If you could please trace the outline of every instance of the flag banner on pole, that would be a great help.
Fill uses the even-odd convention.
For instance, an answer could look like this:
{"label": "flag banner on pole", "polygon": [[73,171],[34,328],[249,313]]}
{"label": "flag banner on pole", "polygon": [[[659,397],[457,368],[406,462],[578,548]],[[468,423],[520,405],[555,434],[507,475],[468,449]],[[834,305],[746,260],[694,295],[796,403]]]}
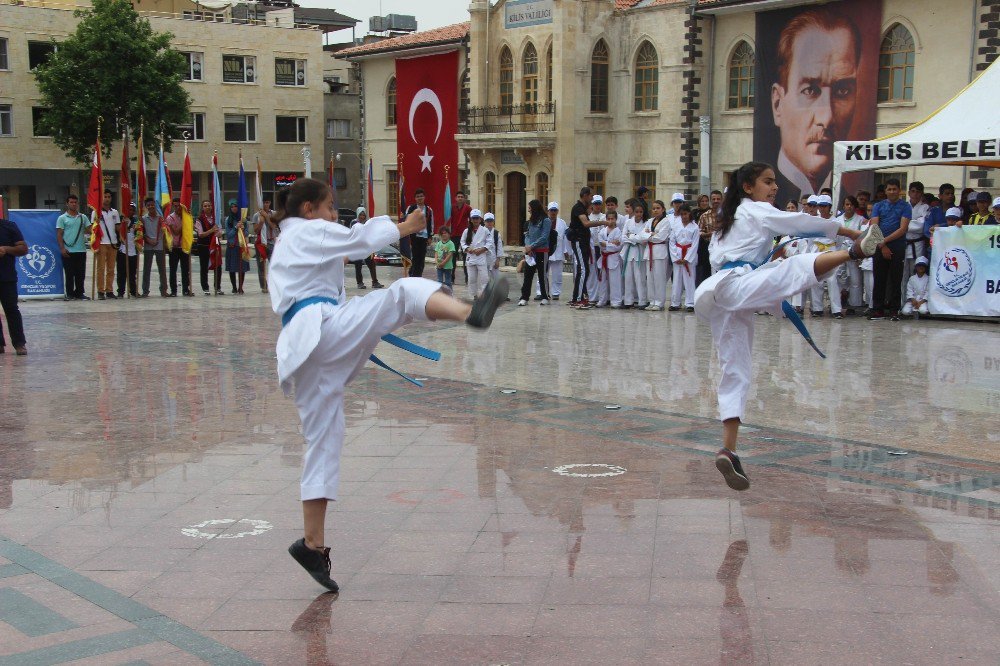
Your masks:
{"label": "flag banner on pole", "polygon": [[[213,154],[212,165],[211,202],[213,223],[217,229],[221,228],[222,218],[222,198],[218,168],[218,156]],[[209,267],[211,270],[220,269],[223,267],[221,244],[217,234],[213,234],[210,238]]]}
{"label": "flag banner on pole", "polygon": [[256,209],[259,211],[263,209],[264,194],[263,187],[262,169],[259,157],[256,160],[255,185],[255,201]]}
{"label": "flag banner on pole", "polygon": [[[432,208],[445,200],[445,190],[454,191],[458,188],[458,146],[455,137],[458,132],[458,50],[412,58],[398,58],[395,63],[399,117],[396,152],[402,155],[400,171],[407,174],[411,189],[424,189],[427,201]],[[442,210],[435,210],[435,219],[442,223],[447,223],[448,215]]]}
{"label": "flag banner on pole", "polygon": [[335,165],[334,158],[331,156],[328,169],[328,183],[331,189],[335,208],[338,206],[338,195],[335,176]]}
{"label": "flag banner on pole", "polygon": [[104,233],[99,223],[103,199],[103,179],[99,139],[95,146],[87,198],[88,205],[92,208],[91,223],[91,234],[90,245],[92,250],[96,252],[99,248]]}
{"label": "flag banner on pole", "polygon": [[373,184],[373,163],[372,158],[370,158],[368,171],[367,194],[367,212],[370,218],[375,216],[375,202]]}
{"label": "flag banner on pole", "polygon": [[127,136],[123,134],[122,162],[119,179],[120,183],[120,217],[119,228],[117,233],[119,242],[125,244],[127,252],[128,234],[128,230],[130,221],[131,189],[131,178],[128,151],[128,145]]}
{"label": "flag banner on pole", "polygon": [[158,159],[157,174],[154,191],[154,204],[158,213],[161,217],[161,228],[163,235],[165,249],[169,252],[173,246],[173,237],[169,228],[164,222],[170,208],[170,189],[162,145],[161,145]]}
{"label": "flag banner on pole", "polygon": [[240,155],[239,162],[240,166],[239,171],[239,177],[237,197],[237,205],[240,211],[240,221],[243,222],[244,229],[237,229],[237,235],[241,259],[244,261],[249,261],[250,257],[249,245],[245,231],[249,203],[247,190],[245,169],[242,155]]}
{"label": "flag banner on pole", "polygon": [[139,224],[138,225],[135,236],[135,241],[137,252],[142,252],[144,247],[145,235],[145,229],[142,223],[142,217],[144,210],[144,202],[147,196],[148,185],[145,164],[145,157],[142,133],[141,132],[137,142],[137,167],[135,183],[135,209]]}
{"label": "flag banner on pole", "polygon": [[194,223],[190,208],[192,201],[192,175],[189,155],[186,147],[182,176],[181,193],[180,192],[182,225],[181,229],[181,250],[190,255],[194,241]]}
{"label": "flag banner on pole", "polygon": [[[256,160],[255,184],[256,208],[259,216],[263,210],[263,188],[262,169],[259,157]],[[254,246],[259,258],[264,261],[268,258],[267,248],[264,239],[267,233],[266,224],[262,219],[260,232],[255,235]]]}

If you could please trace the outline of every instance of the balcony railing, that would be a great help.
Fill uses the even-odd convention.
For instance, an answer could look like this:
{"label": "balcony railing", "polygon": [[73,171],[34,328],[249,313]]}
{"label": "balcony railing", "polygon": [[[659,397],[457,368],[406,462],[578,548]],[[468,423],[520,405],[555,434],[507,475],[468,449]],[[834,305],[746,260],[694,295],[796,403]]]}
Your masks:
{"label": "balcony railing", "polygon": [[460,108],[459,133],[474,134],[514,132],[546,132],[555,130],[555,103],[526,104],[499,106],[471,107]]}

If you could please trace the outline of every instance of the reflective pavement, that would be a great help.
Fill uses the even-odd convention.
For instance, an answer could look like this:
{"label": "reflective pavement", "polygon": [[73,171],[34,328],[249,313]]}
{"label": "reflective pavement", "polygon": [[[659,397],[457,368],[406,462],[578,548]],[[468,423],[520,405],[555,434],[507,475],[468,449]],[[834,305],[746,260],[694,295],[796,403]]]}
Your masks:
{"label": "reflective pavement", "polygon": [[742,495],[726,489],[712,461],[719,442],[713,387],[717,373],[708,328],[684,313],[575,312],[562,305],[504,308],[486,335],[439,323],[411,326],[403,335],[445,353],[437,364],[385,348],[381,357],[428,382],[421,390],[371,368],[347,391],[348,433],[340,501],[331,506],[327,533],[340,596],[322,592],[284,551],[302,533],[297,481],[303,447],[295,407],[277,388],[272,352],[279,325],[260,294],[253,295],[129,302],[23,304],[31,355],[0,359],[0,664],[374,663],[379,664],[643,664],[998,663],[1000,655],[1000,452],[995,415],[1000,407],[1000,332],[994,324],[807,320],[828,360],[819,359],[788,324],[760,316],[755,349],[756,383],[740,448],[753,485]]}

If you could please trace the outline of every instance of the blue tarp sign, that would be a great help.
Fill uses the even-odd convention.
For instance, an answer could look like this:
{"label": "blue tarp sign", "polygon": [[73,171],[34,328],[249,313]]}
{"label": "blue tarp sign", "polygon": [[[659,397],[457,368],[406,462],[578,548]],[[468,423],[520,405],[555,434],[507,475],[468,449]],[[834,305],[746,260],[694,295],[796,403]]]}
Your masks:
{"label": "blue tarp sign", "polygon": [[17,225],[22,234],[29,249],[28,254],[17,258],[16,267],[18,278],[18,294],[22,297],[55,297],[64,295],[64,277],[62,261],[56,234],[56,221],[62,212],[50,210],[14,210],[8,212],[9,219]]}

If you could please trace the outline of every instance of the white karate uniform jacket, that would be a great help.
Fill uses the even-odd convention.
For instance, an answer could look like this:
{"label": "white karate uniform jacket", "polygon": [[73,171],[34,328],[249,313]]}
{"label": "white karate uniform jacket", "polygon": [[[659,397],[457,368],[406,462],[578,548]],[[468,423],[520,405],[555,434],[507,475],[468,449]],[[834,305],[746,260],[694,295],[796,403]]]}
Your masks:
{"label": "white karate uniform jacket", "polygon": [[621,267],[622,231],[616,227],[609,232],[607,225],[599,230],[598,241],[606,244],[602,251],[601,265],[603,268],[603,255],[606,255],[607,267],[609,271],[620,271]]}
{"label": "white karate uniform jacket", "polygon": [[649,234],[648,243],[648,251],[646,259],[661,260],[667,259],[670,255],[669,244],[675,219],[671,212],[657,222],[652,219],[646,222],[645,231]]}
{"label": "white karate uniform jacket", "polygon": [[[674,223],[669,242],[669,251],[671,260],[675,263],[683,258],[692,268],[698,264],[698,251],[700,240],[700,232],[699,225],[693,220],[685,226],[680,218],[676,218]],[[682,249],[680,245],[690,245],[685,254],[682,258]]]}
{"label": "white karate uniform jacket", "polygon": [[924,301],[928,300],[929,281],[929,274],[925,273],[923,277],[916,274],[912,275],[907,282],[905,299],[908,303],[912,299],[920,301]]}
{"label": "white karate uniform jacket", "polygon": [[645,260],[646,245],[650,236],[649,232],[646,231],[646,223],[629,217],[622,231],[622,242],[623,246],[621,252],[623,260],[628,263],[641,261]]}
{"label": "white karate uniform jacket", "polygon": [[566,233],[568,229],[567,223],[561,218],[557,218],[555,225],[557,236],[556,243],[551,255],[548,259],[548,263],[565,261],[567,256],[572,254],[571,244],[566,237]]}

